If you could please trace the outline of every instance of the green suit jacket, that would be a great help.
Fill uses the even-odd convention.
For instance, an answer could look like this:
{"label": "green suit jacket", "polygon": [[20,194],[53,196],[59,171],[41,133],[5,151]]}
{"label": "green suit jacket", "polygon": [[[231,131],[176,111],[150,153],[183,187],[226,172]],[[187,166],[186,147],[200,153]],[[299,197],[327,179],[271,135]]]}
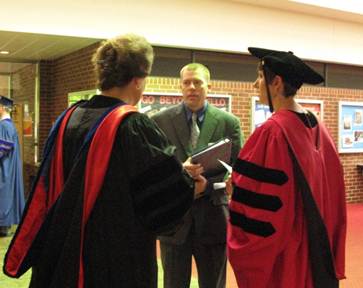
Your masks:
{"label": "green suit jacket", "polygon": [[[168,237],[160,237],[161,241],[169,242],[174,244],[183,243],[194,220],[194,229],[195,237],[199,237],[204,243],[225,243],[226,239],[226,221],[228,214],[227,204],[228,200],[224,190],[213,190],[213,183],[222,182],[226,173],[223,173],[207,179],[208,183],[204,196],[195,200],[192,208],[184,218],[184,223],[174,236]],[[197,145],[197,150],[205,147],[209,144],[227,137],[232,140],[232,144],[231,163],[235,162],[242,144],[242,139],[239,119],[232,114],[221,110],[208,103],[201,129]],[[172,144],[176,146],[176,154],[179,160],[183,162],[191,155],[192,151],[189,143],[190,129],[187,121],[185,109],[182,103],[155,114],[152,118],[166,135]]]}

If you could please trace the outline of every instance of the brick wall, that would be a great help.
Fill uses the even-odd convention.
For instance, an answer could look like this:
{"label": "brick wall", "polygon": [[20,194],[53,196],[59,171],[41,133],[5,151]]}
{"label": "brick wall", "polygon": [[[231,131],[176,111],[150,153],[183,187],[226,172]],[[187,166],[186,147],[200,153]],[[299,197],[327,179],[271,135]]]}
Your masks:
{"label": "brick wall", "polygon": [[[44,93],[41,97],[41,101],[46,101],[46,105],[42,104],[41,113],[45,113],[40,123],[41,135],[41,143],[43,143],[45,138],[45,131],[48,130],[51,124],[55,119],[57,115],[65,109],[67,105],[67,93],[76,91],[94,89],[95,85],[94,76],[90,60],[97,44],[86,48],[59,59],[50,64],[48,63],[43,63],[41,69],[41,76],[46,71],[50,72],[47,77],[51,76],[48,82],[52,84],[47,90],[50,94]],[[324,121],[337,144],[338,134],[338,101],[363,101],[363,90],[338,89],[319,87],[308,87],[301,89],[296,98],[305,99],[314,99],[324,101]],[[252,83],[237,82],[229,81],[212,81],[212,87],[211,94],[227,94],[232,96],[232,111],[240,120],[243,133],[246,139],[250,134],[251,120],[251,96],[257,96],[257,91],[252,87]],[[341,158],[345,173],[345,177],[347,190],[347,198],[348,202],[363,202],[363,177],[359,172],[356,166],[359,162],[363,163],[363,153],[355,154],[341,154]],[[178,79],[174,78],[149,77],[146,88],[146,92],[179,92],[179,86]]]}
{"label": "brick wall", "polygon": [[54,93],[53,84],[53,69],[54,63],[51,61],[41,61],[39,67],[39,72],[40,76],[39,83],[39,97],[40,101],[39,114],[39,156],[42,157],[42,152],[44,148],[45,140],[48,134],[51,127],[52,121],[52,116],[56,113],[53,110],[53,101],[52,101]]}
{"label": "brick wall", "polygon": [[76,91],[94,89],[95,85],[94,75],[91,63],[91,58],[95,50],[98,45],[93,45],[66,56],[53,61],[42,61],[40,64],[40,126],[39,128],[40,148],[43,152],[44,143],[50,129],[57,117],[67,106],[67,99],[68,93]]}

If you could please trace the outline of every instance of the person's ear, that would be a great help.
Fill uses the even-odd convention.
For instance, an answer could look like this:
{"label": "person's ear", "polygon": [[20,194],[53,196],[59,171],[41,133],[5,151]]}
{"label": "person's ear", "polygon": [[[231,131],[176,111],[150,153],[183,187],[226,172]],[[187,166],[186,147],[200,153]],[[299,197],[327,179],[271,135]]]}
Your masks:
{"label": "person's ear", "polygon": [[277,86],[281,86],[283,84],[283,80],[282,80],[281,76],[277,75],[276,74],[271,84]]}
{"label": "person's ear", "polygon": [[142,89],[143,85],[143,78],[134,77],[133,80],[132,79],[134,85],[137,90],[138,90]]}
{"label": "person's ear", "polygon": [[272,86],[278,90],[280,90],[280,88],[284,86],[284,83],[282,77],[278,75],[276,75],[273,80],[272,79],[271,86]]}
{"label": "person's ear", "polygon": [[181,78],[179,78],[179,86],[180,90],[182,90],[184,86],[183,83],[183,79]]}
{"label": "person's ear", "polygon": [[274,88],[275,88],[275,89],[279,94],[284,93],[284,82],[281,76],[277,75],[276,75],[272,83]]}

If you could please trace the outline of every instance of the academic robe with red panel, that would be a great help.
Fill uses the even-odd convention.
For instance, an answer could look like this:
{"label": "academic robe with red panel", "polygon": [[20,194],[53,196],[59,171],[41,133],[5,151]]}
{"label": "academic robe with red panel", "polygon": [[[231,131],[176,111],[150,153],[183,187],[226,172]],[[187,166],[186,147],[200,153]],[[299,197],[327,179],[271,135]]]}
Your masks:
{"label": "academic robe with red panel", "polygon": [[62,115],[52,131],[46,146],[46,152],[35,187],[31,194],[21,223],[7,252],[4,263],[4,272],[11,277],[19,277],[32,267],[31,288],[94,288],[102,287],[117,288],[124,287],[157,288],[156,235],[160,233],[172,233],[192,204],[194,193],[194,181],[183,171],[181,163],[174,157],[175,147],[170,145],[166,138],[153,121],[145,115],[136,112],[134,107],[123,104],[119,99],[98,95]]}
{"label": "academic robe with red panel", "polygon": [[240,152],[232,177],[234,188],[232,199],[230,203],[230,216],[228,228],[228,256],[240,288],[299,288],[322,287],[326,288],[337,287],[338,279],[345,278],[344,269],[346,222],[345,190],[342,169],[335,146],[324,125],[319,123],[313,128],[306,127],[296,113],[286,110],[280,110],[255,131]]}

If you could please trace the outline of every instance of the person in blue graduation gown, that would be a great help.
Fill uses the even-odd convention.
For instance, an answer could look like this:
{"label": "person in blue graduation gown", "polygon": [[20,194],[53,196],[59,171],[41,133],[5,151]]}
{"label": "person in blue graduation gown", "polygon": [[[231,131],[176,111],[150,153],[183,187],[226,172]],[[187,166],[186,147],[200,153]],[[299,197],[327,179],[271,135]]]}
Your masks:
{"label": "person in blue graduation gown", "polygon": [[0,237],[10,236],[10,229],[11,225],[19,223],[24,206],[24,196],[22,170],[22,164],[20,156],[20,148],[16,129],[10,117],[10,113],[13,102],[12,100],[4,96],[0,96],[0,168],[1,166],[0,175]]}

